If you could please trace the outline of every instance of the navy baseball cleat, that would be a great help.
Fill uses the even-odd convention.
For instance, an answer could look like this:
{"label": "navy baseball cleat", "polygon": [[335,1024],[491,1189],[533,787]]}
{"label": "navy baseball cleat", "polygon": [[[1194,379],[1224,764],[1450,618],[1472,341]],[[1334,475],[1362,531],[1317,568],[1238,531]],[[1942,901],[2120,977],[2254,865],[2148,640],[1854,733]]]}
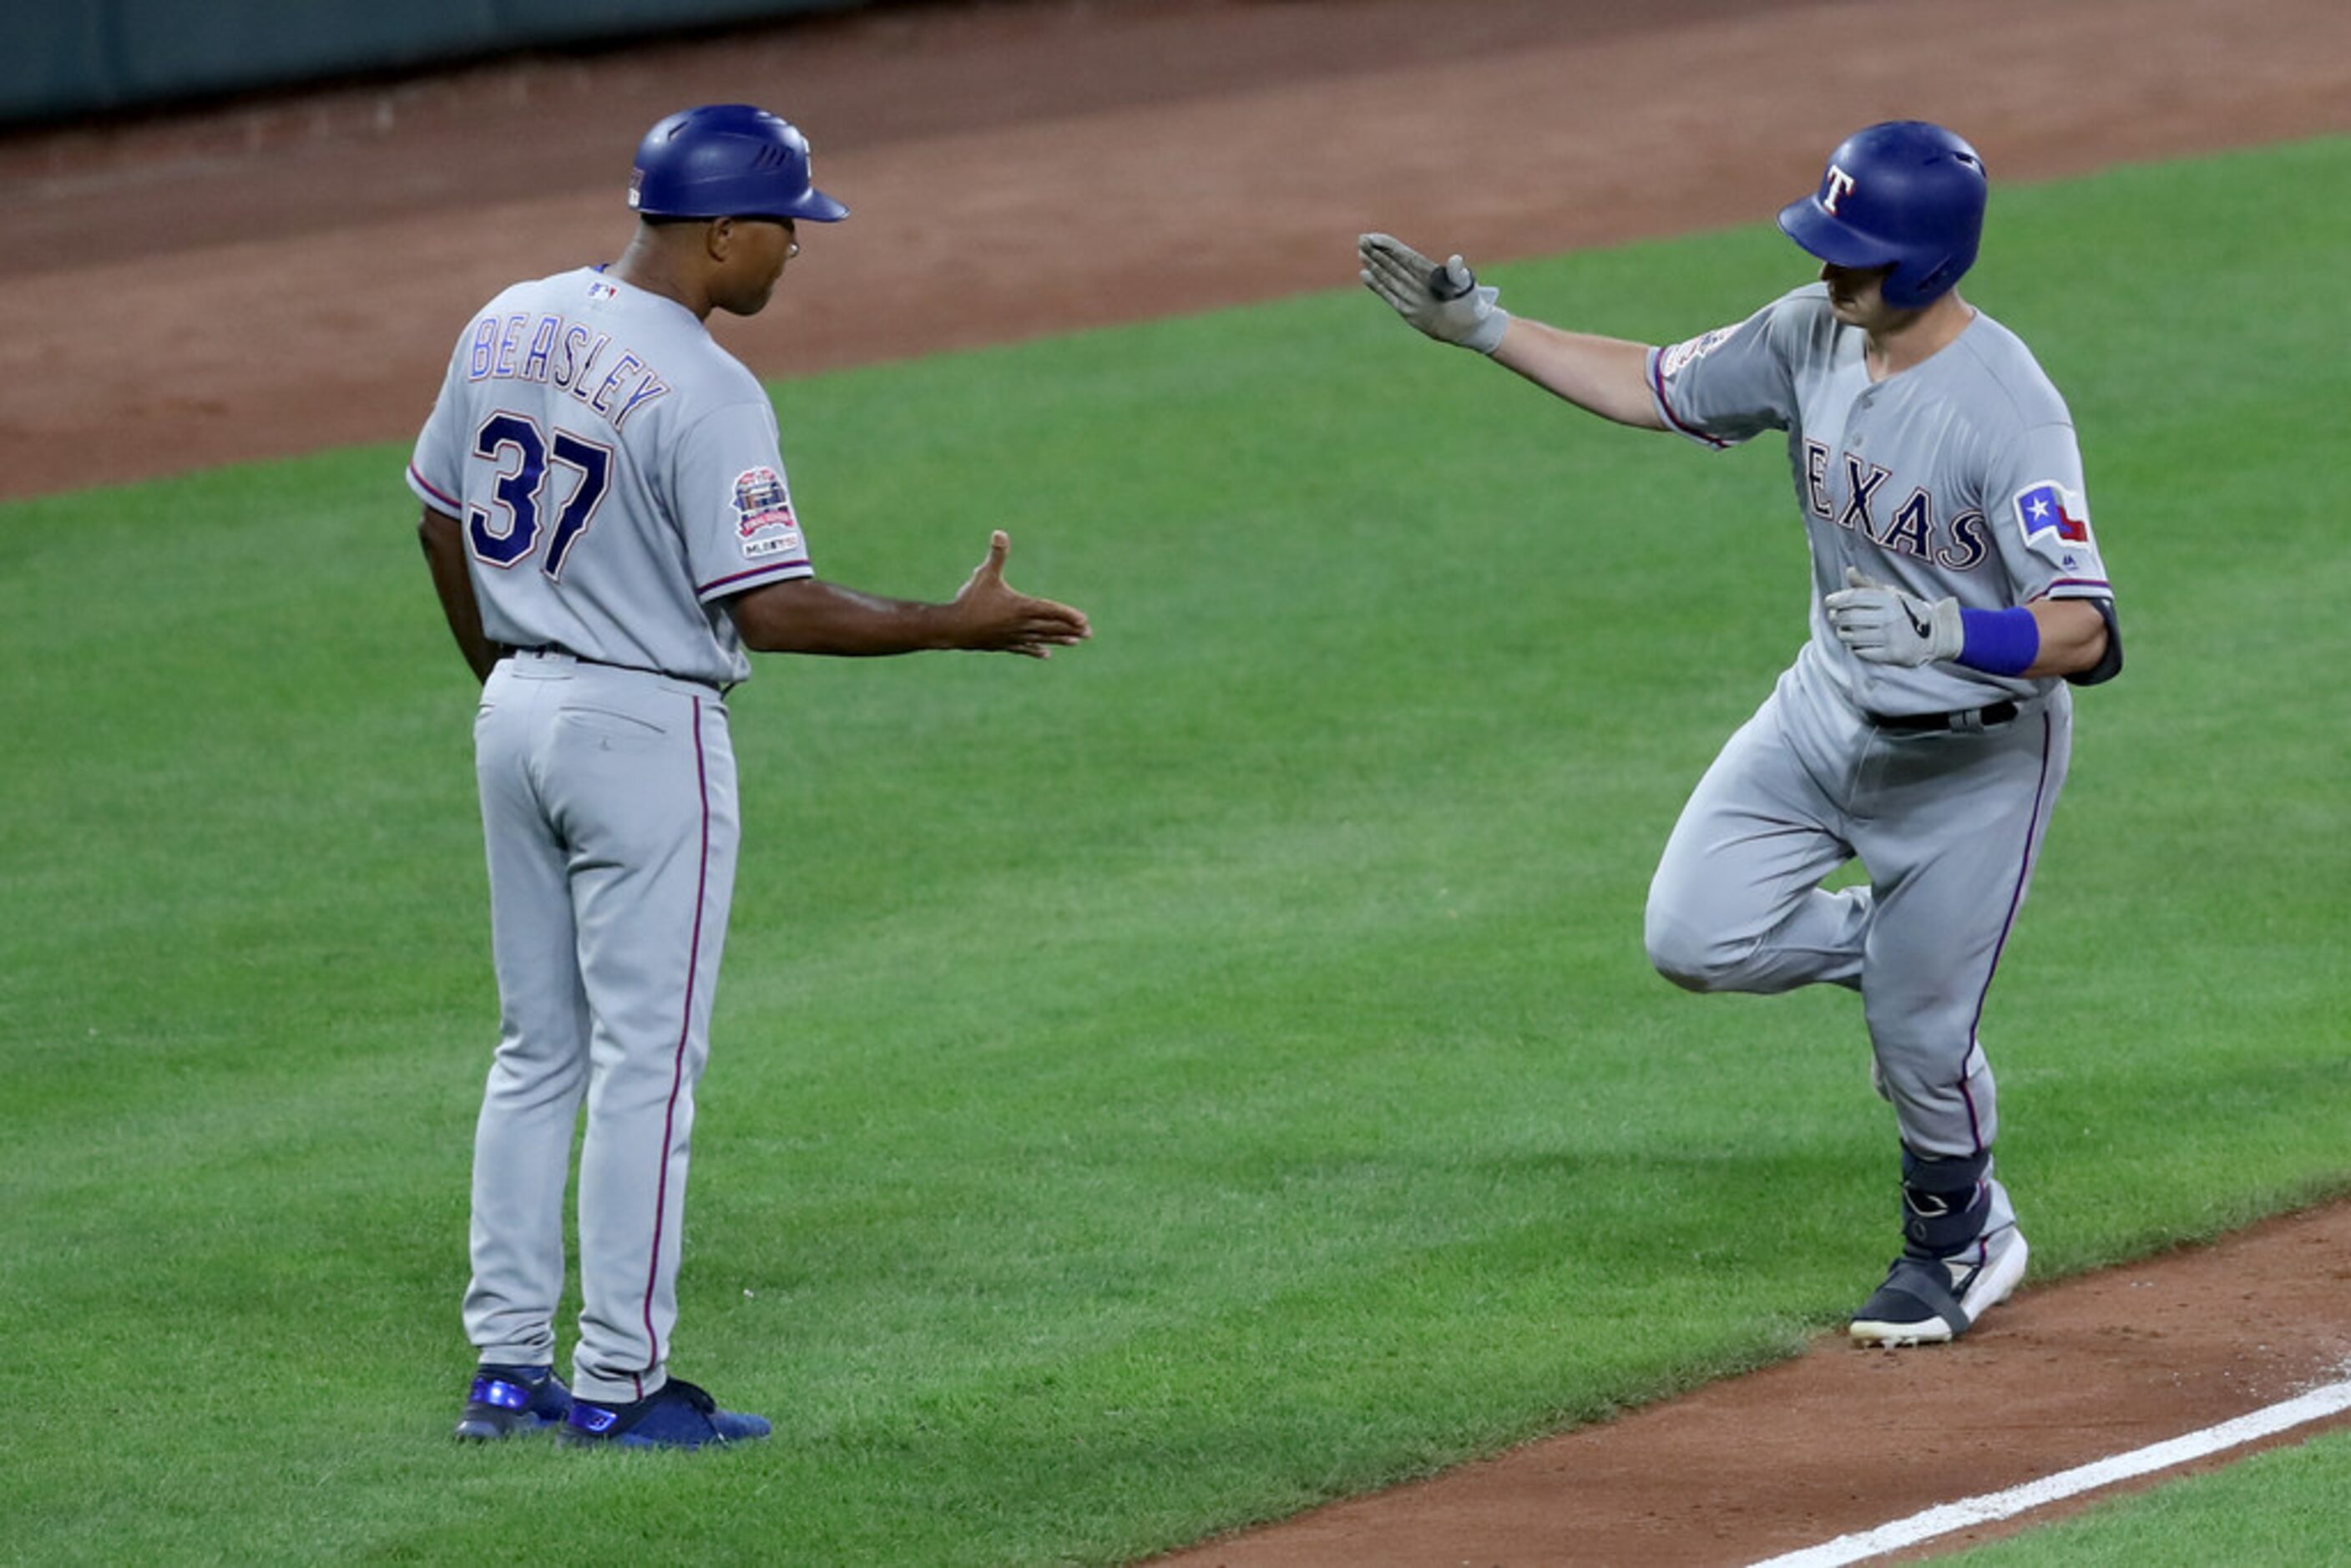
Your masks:
{"label": "navy baseball cleat", "polygon": [[1986,1310],[2008,1299],[2024,1275],[2030,1249],[2013,1225],[1979,1240],[1957,1257],[1923,1259],[1906,1254],[1895,1260],[1885,1281],[1849,1322],[1849,1334],[1856,1343],[1891,1348],[1948,1342],[1967,1332]]}
{"label": "navy baseball cleat", "polygon": [[455,1437],[465,1441],[497,1440],[519,1432],[539,1431],[560,1424],[574,1406],[570,1392],[549,1365],[526,1366],[487,1364],[477,1368]]}
{"label": "navy baseball cleat", "polygon": [[769,1423],[760,1416],[719,1409],[713,1396],[698,1386],[672,1376],[656,1393],[632,1403],[608,1406],[578,1399],[572,1403],[559,1440],[572,1446],[618,1445],[626,1447],[693,1448],[767,1437],[772,1430]]}

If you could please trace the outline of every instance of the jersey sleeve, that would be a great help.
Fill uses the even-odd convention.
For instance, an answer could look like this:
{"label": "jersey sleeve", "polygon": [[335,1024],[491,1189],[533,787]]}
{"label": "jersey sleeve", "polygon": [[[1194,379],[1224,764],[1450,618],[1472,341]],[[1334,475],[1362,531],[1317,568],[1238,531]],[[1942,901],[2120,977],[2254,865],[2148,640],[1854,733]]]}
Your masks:
{"label": "jersey sleeve", "polygon": [[1782,301],[1775,301],[1745,320],[1670,346],[1650,349],[1646,361],[1648,388],[1654,409],[1667,429],[1718,450],[1741,442],[1767,430],[1788,428],[1796,414],[1794,379],[1782,340]]}
{"label": "jersey sleeve", "polygon": [[464,517],[463,490],[466,440],[464,426],[467,402],[464,395],[465,347],[474,329],[470,325],[453,354],[440,393],[416,441],[406,473],[408,485],[423,503],[446,515]]}
{"label": "jersey sleeve", "polygon": [[2015,603],[2023,604],[2041,598],[2080,598],[2113,601],[2113,591],[2092,527],[2076,436],[2070,423],[2050,422],[2032,426],[2002,447],[1990,463],[1983,499],[1989,527],[2009,575]]}
{"label": "jersey sleeve", "polygon": [[789,493],[772,409],[763,400],[726,405],[699,419],[679,442],[671,475],[673,513],[683,532],[696,597],[707,603],[771,581],[813,576],[813,569]]}

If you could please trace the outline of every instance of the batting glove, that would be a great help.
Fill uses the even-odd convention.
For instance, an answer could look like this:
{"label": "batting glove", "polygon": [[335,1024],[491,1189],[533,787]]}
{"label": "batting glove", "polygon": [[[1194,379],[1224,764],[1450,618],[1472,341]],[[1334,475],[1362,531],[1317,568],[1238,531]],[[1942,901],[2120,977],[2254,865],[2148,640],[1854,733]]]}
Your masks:
{"label": "batting glove", "polygon": [[1956,658],[1964,645],[1961,609],[1954,597],[1928,602],[1848,567],[1845,570],[1846,589],[1828,594],[1823,602],[1830,626],[1842,643],[1862,660],[1879,664],[1915,666]]}
{"label": "batting glove", "polygon": [[1390,235],[1369,234],[1359,236],[1360,280],[1415,328],[1432,338],[1490,355],[1500,343],[1510,318],[1497,307],[1498,288],[1478,285],[1473,272],[1457,254],[1440,267]]}

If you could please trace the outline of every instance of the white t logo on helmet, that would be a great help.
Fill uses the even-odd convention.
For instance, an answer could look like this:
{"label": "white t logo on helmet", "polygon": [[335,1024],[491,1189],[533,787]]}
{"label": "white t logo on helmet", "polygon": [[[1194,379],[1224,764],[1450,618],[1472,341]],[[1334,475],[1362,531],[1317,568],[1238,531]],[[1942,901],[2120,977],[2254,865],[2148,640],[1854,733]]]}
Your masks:
{"label": "white t logo on helmet", "polygon": [[1836,215],[1838,204],[1842,196],[1852,192],[1855,187],[1855,180],[1840,167],[1831,164],[1827,172],[1821,204],[1823,210],[1831,215]]}

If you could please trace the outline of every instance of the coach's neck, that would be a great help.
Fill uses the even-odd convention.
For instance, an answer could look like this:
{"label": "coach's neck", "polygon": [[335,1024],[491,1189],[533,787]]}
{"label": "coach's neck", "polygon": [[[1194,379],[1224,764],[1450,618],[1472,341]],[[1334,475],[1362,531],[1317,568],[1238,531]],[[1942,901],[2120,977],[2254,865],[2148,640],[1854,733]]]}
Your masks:
{"label": "coach's neck", "polygon": [[641,219],[635,235],[609,270],[612,277],[632,286],[671,299],[705,321],[714,308],[711,281],[718,261],[710,255],[710,224],[696,222],[653,224]]}

